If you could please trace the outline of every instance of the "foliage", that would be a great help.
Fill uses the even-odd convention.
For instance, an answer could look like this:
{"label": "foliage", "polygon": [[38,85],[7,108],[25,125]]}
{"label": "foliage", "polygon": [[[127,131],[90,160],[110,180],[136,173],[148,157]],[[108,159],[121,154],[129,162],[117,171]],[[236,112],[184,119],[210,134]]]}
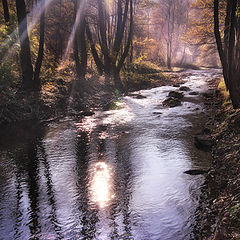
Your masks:
{"label": "foliage", "polygon": [[130,71],[137,73],[142,74],[157,73],[161,71],[158,65],[155,64],[151,62],[147,61],[139,60],[141,61],[136,61],[133,63],[128,67]]}
{"label": "foliage", "polygon": [[125,84],[129,90],[135,90],[143,88],[147,88],[156,86],[160,85],[164,82],[169,80],[169,77],[163,73],[160,67],[153,63],[145,61],[141,61],[140,63],[136,62],[135,62],[128,66],[129,67],[122,72],[122,73]]}

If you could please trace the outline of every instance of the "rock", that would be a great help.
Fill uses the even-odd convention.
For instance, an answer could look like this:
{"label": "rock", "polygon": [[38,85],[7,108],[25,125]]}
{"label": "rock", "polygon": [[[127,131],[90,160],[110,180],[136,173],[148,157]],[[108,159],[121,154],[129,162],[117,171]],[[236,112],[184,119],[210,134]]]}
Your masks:
{"label": "rock", "polygon": [[182,86],[178,89],[181,91],[190,91],[190,88],[186,86]]}
{"label": "rock", "polygon": [[178,99],[172,97],[168,97],[170,98],[165,99],[162,104],[163,104],[163,106],[173,107],[180,106],[181,106],[181,101]]}
{"label": "rock", "polygon": [[91,116],[95,114],[94,112],[90,111],[85,111],[81,112],[81,115],[84,116]]}
{"label": "rock", "polygon": [[208,127],[204,127],[202,131],[204,135],[205,134],[211,134],[212,133],[212,129]]}
{"label": "rock", "polygon": [[173,84],[173,87],[180,87],[180,84]]}
{"label": "rock", "polygon": [[143,99],[147,98],[147,97],[140,94],[133,93],[129,93],[131,94],[128,94],[128,96],[133,97],[139,99]]}
{"label": "rock", "polygon": [[136,98],[138,99],[144,99],[148,97],[138,94],[140,95],[137,95]]}
{"label": "rock", "polygon": [[214,92],[212,91],[208,91],[204,93],[202,93],[202,94],[204,98],[211,98],[209,99],[213,98],[214,94]]}
{"label": "rock", "polygon": [[154,115],[161,115],[163,113],[159,112],[153,112]]}
{"label": "rock", "polygon": [[203,174],[208,173],[209,170],[195,169],[191,169],[193,170],[188,170],[184,172],[185,174],[194,175],[199,175]]}
{"label": "rock", "polygon": [[189,95],[198,95],[199,93],[195,91],[191,91],[193,92],[189,92]]}
{"label": "rock", "polygon": [[168,96],[173,98],[182,99],[184,95],[183,94],[183,93],[175,91],[170,91],[168,95]]}
{"label": "rock", "polygon": [[194,143],[197,148],[204,151],[211,151],[212,148],[214,143],[211,137],[207,135],[197,134],[194,138]]}

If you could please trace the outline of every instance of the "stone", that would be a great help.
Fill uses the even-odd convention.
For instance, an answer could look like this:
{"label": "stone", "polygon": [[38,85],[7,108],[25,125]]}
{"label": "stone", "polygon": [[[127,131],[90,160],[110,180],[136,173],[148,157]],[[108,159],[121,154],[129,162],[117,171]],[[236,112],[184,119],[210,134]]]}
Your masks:
{"label": "stone", "polygon": [[148,97],[138,94],[140,95],[137,95],[136,98],[138,99],[144,99]]}
{"label": "stone", "polygon": [[181,91],[190,91],[190,88],[186,86],[182,86],[178,89]]}
{"label": "stone", "polygon": [[182,99],[184,97],[183,93],[175,91],[170,91],[168,95],[168,96],[173,98]]}
{"label": "stone", "polygon": [[195,91],[191,91],[193,92],[189,92],[189,95],[198,95],[199,93]]}
{"label": "stone", "polygon": [[194,139],[194,143],[197,148],[204,151],[211,151],[212,148],[214,143],[213,139],[208,135],[198,134],[196,135],[195,135]]}
{"label": "stone", "polygon": [[82,111],[81,114],[83,116],[91,116],[95,114],[94,112],[90,111]]}
{"label": "stone", "polygon": [[190,169],[192,170],[188,170],[184,172],[185,174],[194,175],[199,175],[203,174],[208,173],[209,170],[197,169]]}
{"label": "stone", "polygon": [[181,101],[178,99],[171,97],[168,98],[163,101],[163,106],[172,107],[181,106]]}

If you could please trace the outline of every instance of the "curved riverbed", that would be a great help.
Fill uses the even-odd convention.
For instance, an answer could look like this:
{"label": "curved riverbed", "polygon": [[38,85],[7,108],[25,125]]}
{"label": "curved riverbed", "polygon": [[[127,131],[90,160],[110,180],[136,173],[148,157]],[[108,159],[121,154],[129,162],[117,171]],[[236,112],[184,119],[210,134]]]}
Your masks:
{"label": "curved riverbed", "polygon": [[197,91],[199,95],[190,95],[186,92],[181,106],[173,108],[162,107],[162,102],[171,90],[178,90],[174,87],[166,86],[138,92],[143,97],[127,96],[119,100],[119,109],[105,112],[97,112],[92,116],[79,120],[68,118],[43,126],[31,124],[31,127],[24,125],[2,130],[0,150],[0,240],[17,239],[97,239],[106,240],[110,239],[125,240],[129,239],[144,240],[185,240],[189,238],[200,191],[199,189],[204,180],[204,176],[189,176],[182,172],[195,168],[208,168],[210,161],[210,155],[196,149],[193,143],[193,136],[206,116],[202,100],[201,93],[207,90],[207,81],[218,75],[218,71],[208,70],[205,71],[191,71],[185,78],[186,82],[184,86],[190,87],[192,91]]}

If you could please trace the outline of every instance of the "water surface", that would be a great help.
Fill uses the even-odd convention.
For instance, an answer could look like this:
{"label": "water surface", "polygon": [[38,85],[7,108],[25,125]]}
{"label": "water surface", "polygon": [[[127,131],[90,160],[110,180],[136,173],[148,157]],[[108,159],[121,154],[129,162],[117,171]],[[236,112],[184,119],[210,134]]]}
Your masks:
{"label": "water surface", "polygon": [[[195,149],[193,142],[193,136],[205,115],[201,94],[194,96],[185,93],[186,97],[182,106],[171,108],[162,108],[162,102],[170,91],[177,88],[166,86],[138,92],[147,98],[138,99],[133,96],[127,96],[119,100],[119,109],[105,112],[98,112],[93,116],[79,120],[68,118],[43,126],[32,123],[1,130],[0,161],[0,240],[17,239],[90,239],[105,240],[110,239],[125,240],[129,239],[144,240],[188,240],[194,218],[194,212],[197,206],[200,192],[200,186],[204,181],[204,176],[189,176],[182,172],[194,168],[207,168],[210,163],[210,155]],[[207,81],[218,73],[214,71],[193,71],[186,79],[185,85],[200,93],[207,89]]]}

